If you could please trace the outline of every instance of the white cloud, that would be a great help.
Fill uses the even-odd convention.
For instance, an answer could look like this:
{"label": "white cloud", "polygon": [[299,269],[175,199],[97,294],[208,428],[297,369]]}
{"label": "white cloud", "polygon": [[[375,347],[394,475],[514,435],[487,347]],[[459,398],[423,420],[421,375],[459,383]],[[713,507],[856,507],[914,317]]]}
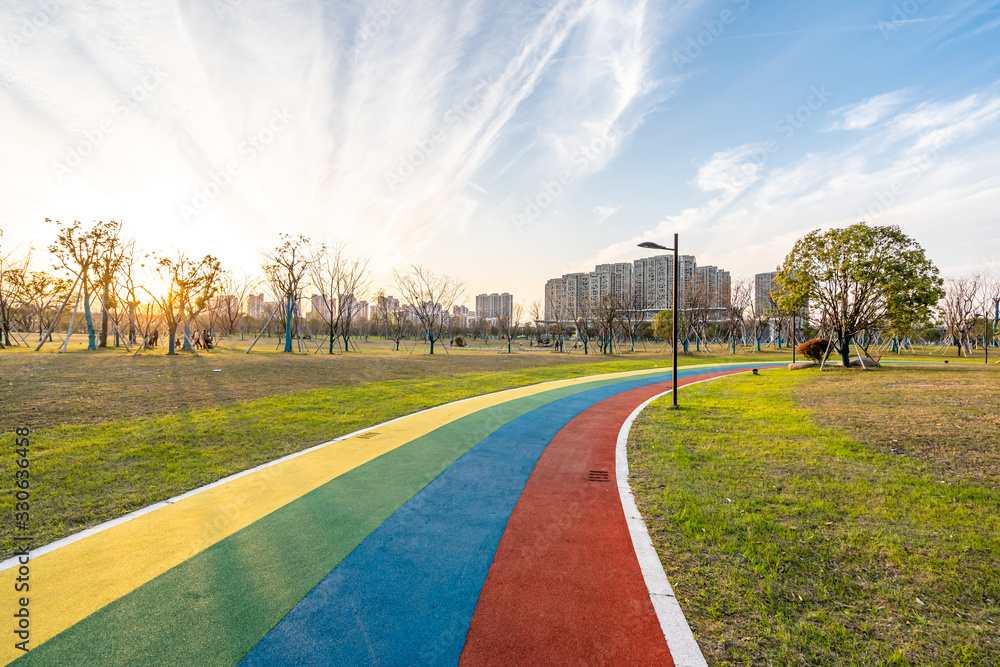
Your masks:
{"label": "white cloud", "polygon": [[[1000,256],[1000,227],[996,223],[996,211],[1000,210],[1000,143],[996,130],[1000,120],[1000,93],[990,91],[947,102],[927,102],[884,120],[875,137],[861,138],[837,150],[805,155],[784,167],[758,172],[756,184],[734,196],[716,198],[664,218],[656,227],[605,249],[580,265],[635,259],[635,243],[641,240],[669,240],[674,232],[681,232],[681,251],[697,255],[699,262],[716,264],[743,276],[775,268],[799,236],[815,228],[848,225],[863,219],[873,224],[896,224],[922,244],[944,273],[959,273],[971,267],[994,266]],[[700,169],[696,182],[706,190],[726,192],[719,184],[728,165],[739,165],[748,148],[743,146],[718,153]]]}
{"label": "white cloud", "polygon": [[[476,0],[417,0],[396,5],[377,1],[347,5],[310,0],[280,9],[244,3],[170,3],[154,6],[82,0],[62,7],[36,35],[14,51],[1,43],[0,73],[9,93],[0,98],[0,121],[5,127],[1,229],[45,242],[50,231],[37,227],[43,217],[70,219],[125,218],[146,248],[187,247],[196,252],[216,251],[232,263],[257,264],[257,249],[276,242],[278,231],[299,231],[328,242],[346,241],[353,252],[376,256],[383,269],[419,258],[422,249],[475,221],[500,217],[491,160],[509,166],[514,188],[534,189],[539,178],[565,168],[573,152],[612,126],[616,134],[577,174],[603,169],[661,94],[649,71],[660,36],[649,29],[651,10],[646,0],[566,0],[498,6]],[[61,181],[52,169],[80,145],[88,153]],[[9,34],[24,18],[11,3],[0,9],[0,34]],[[134,101],[130,96],[152,67],[163,71],[164,77]],[[278,132],[268,128],[276,109],[286,109],[292,119]],[[85,144],[106,118],[111,122],[98,144]],[[185,219],[180,206],[198,208],[198,194],[205,204],[195,217]],[[252,137],[261,145],[251,152],[246,146]],[[235,163],[237,175],[225,175],[228,164]]]}
{"label": "white cloud", "polygon": [[875,96],[857,104],[843,107],[832,112],[833,116],[839,116],[842,120],[835,121],[831,128],[835,130],[852,130],[869,128],[885,118],[904,103],[907,97],[907,93],[904,89],[876,96]]}
{"label": "white cloud", "polygon": [[622,205],[612,207],[608,206],[598,206],[591,209],[591,212],[596,214],[598,217],[597,224],[601,224],[622,208]]}

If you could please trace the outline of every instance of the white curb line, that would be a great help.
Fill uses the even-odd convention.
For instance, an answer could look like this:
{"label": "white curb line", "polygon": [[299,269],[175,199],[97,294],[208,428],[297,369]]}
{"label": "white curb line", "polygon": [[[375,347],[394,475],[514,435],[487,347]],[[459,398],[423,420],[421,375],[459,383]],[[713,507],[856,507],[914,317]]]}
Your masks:
{"label": "white curb line", "polygon": [[[635,418],[652,402],[672,392],[668,390],[652,397],[637,407],[625,421],[619,433],[616,445],[616,474],[619,493],[634,549],[656,613],[676,667],[707,667],[706,661],[670,585],[645,523],[636,506],[634,496],[628,482],[629,469],[627,455],[628,436]],[[685,384],[684,387],[731,376],[727,375]]]}

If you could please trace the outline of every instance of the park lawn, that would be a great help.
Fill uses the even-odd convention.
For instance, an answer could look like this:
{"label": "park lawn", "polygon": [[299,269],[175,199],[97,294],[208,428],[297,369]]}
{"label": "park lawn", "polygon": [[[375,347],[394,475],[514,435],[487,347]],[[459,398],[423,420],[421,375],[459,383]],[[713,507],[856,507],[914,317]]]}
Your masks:
{"label": "park lawn", "polygon": [[[20,382],[38,391],[7,393],[3,432],[12,444],[15,427],[31,427],[32,514],[34,545],[39,546],[233,474],[375,424],[463,398],[559,379],[668,366],[662,358],[557,355],[549,353],[443,355],[439,357],[381,354],[359,354],[340,357],[267,354],[135,358],[108,350],[64,355],[20,355],[27,367],[18,368]],[[5,527],[0,547],[2,557],[15,552],[12,527]],[[13,480],[15,459],[12,448],[3,459],[2,474]],[[0,496],[0,514],[11,514],[13,498],[8,494]],[[684,358],[685,364],[710,363],[712,358]],[[509,370],[455,373],[462,369],[492,369],[506,366]],[[276,386],[299,389],[271,395]],[[262,398],[232,400],[247,395]],[[204,399],[191,401],[191,392]]]}
{"label": "park lawn", "polygon": [[759,376],[743,375],[684,389],[681,410],[668,410],[669,401],[657,401],[636,420],[629,442],[632,487],[681,606],[710,665],[1000,665],[1000,373],[996,368],[951,365],[934,367],[886,367],[877,371],[765,371]]}
{"label": "park lawn", "polygon": [[[583,354],[581,350],[563,354],[529,348],[512,354],[498,353],[498,344],[490,350],[452,348],[448,353],[438,347],[434,356],[423,354],[419,343],[413,353],[392,350],[389,341],[351,341],[361,351],[340,355],[314,354],[286,354],[275,351],[275,339],[263,339],[249,356],[243,352],[251,342],[234,337],[197,357],[189,352],[167,357],[160,348],[134,357],[119,348],[85,352],[83,336],[75,335],[68,354],[59,354],[55,345],[48,345],[39,354],[20,348],[0,350],[0,400],[4,404],[0,434],[22,425],[41,430],[63,425],[83,425],[173,414],[179,411],[222,407],[237,402],[280,396],[301,391],[396,380],[410,380],[487,372],[519,372],[527,369],[572,367],[553,375],[545,373],[527,382],[605,372],[609,362],[617,363],[616,370],[631,370],[669,363],[669,354],[657,354],[655,345],[634,354],[617,355]],[[789,359],[788,351],[732,356],[682,355],[681,364]]]}

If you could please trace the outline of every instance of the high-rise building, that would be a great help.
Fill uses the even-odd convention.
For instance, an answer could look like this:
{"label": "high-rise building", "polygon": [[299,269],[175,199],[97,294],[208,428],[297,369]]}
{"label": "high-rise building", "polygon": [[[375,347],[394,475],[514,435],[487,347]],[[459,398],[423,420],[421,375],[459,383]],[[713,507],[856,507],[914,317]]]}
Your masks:
{"label": "high-rise building", "polygon": [[248,314],[251,318],[258,319],[269,317],[271,311],[266,309],[264,296],[263,294],[255,295],[251,294],[248,298]]}
{"label": "high-rise building", "polygon": [[[586,314],[589,308],[609,294],[627,298],[633,308],[645,311],[649,317],[659,311],[672,309],[673,297],[673,254],[636,259],[633,263],[601,264],[590,273],[572,273],[548,280],[545,289],[544,316],[547,321],[572,321]],[[713,266],[697,267],[695,256],[679,255],[678,297],[682,308],[687,307],[687,296],[696,282],[707,286],[709,309],[722,311],[730,305],[731,279],[729,272]],[[719,318],[726,314],[720,311]]]}
{"label": "high-rise building", "polygon": [[481,294],[476,296],[476,310],[477,316],[483,319],[494,319],[505,316],[510,317],[513,311],[513,297],[510,293],[494,294]]}
{"label": "high-rise building", "polygon": [[777,273],[776,271],[755,274],[754,283],[754,307],[756,312],[763,313],[767,310],[769,299]]}

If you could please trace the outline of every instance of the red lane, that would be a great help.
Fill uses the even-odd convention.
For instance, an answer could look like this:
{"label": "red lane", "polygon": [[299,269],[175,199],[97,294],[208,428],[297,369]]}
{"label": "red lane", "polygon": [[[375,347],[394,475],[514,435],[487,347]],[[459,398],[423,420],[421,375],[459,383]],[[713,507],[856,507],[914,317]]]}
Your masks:
{"label": "red lane", "polygon": [[[471,622],[460,665],[584,664],[674,665],[636,558],[617,489],[614,459],[618,434],[624,422],[638,405],[671,386],[666,382],[625,392],[597,404],[570,421],[548,445],[535,467],[505,529]],[[748,370],[742,368],[679,379],[681,385]]]}

